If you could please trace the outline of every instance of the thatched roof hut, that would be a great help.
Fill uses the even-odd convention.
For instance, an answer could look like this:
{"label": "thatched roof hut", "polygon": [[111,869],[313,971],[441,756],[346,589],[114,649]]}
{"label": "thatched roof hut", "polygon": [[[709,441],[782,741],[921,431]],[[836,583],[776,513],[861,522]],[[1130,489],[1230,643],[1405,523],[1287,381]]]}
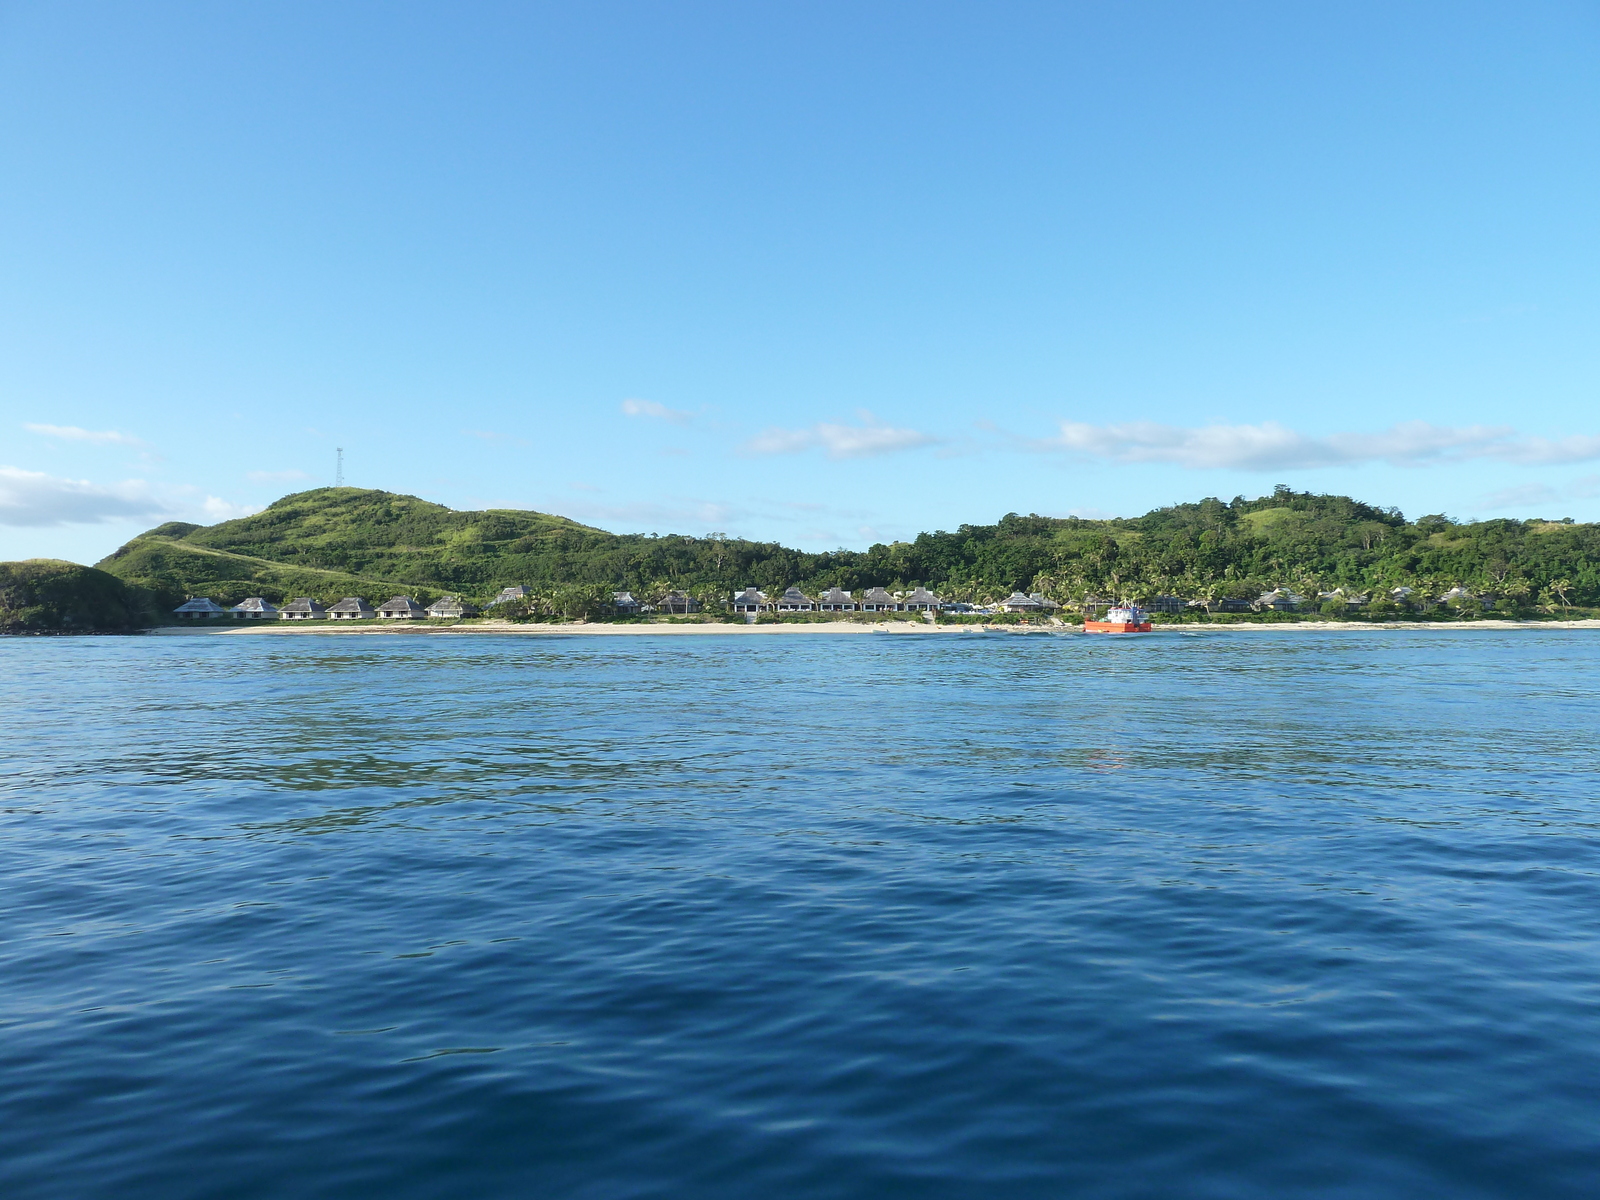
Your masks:
{"label": "thatched roof hut", "polygon": [[427,616],[427,610],[413,600],[410,596],[400,595],[392,598],[378,608],[378,617],[390,619],[421,619]]}
{"label": "thatched roof hut", "polygon": [[815,601],[803,593],[797,586],[789,586],[777,601],[775,607],[778,612],[812,611],[815,606]]}
{"label": "thatched roof hut", "polygon": [[208,597],[199,597],[190,599],[172,611],[181,617],[198,619],[221,615],[227,611]]}
{"label": "thatched roof hut", "polygon": [[881,587],[873,587],[866,591],[859,606],[862,612],[885,611],[898,611],[899,603],[894,596]]}
{"label": "thatched roof hut", "polygon": [[363,597],[347,597],[327,609],[327,615],[334,619],[365,619],[375,616],[375,611]]}
{"label": "thatched roof hut", "polygon": [[317,619],[325,617],[327,612],[326,608],[314,599],[307,597],[301,597],[293,600],[280,608],[278,615],[280,619],[291,620]]}
{"label": "thatched roof hut", "polygon": [[251,597],[232,607],[232,612],[242,618],[258,619],[274,617],[277,613],[278,609],[261,597]]}
{"label": "thatched roof hut", "polygon": [[852,593],[833,586],[826,591],[819,597],[817,608],[822,611],[855,611],[856,605]]}
{"label": "thatched roof hut", "polygon": [[446,595],[428,606],[426,612],[429,617],[455,619],[478,615],[480,610],[475,606],[452,595]]}
{"label": "thatched roof hut", "polygon": [[903,601],[905,611],[936,611],[944,605],[940,598],[923,587],[918,585]]}

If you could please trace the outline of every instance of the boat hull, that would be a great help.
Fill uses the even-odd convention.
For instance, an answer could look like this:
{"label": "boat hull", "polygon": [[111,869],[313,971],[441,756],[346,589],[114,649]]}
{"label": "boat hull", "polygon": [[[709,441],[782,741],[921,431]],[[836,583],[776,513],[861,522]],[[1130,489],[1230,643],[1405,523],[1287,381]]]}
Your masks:
{"label": "boat hull", "polygon": [[1124,634],[1133,633],[1147,633],[1152,631],[1152,626],[1150,622],[1120,622],[1085,620],[1084,627],[1084,633]]}

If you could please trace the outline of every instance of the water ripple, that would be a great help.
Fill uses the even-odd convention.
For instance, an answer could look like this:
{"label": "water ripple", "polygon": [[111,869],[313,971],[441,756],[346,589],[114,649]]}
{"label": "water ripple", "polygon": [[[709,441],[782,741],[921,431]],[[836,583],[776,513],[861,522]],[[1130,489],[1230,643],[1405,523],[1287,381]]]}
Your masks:
{"label": "water ripple", "polygon": [[1,745],[0,1186],[8,1197],[748,1197],[1588,1197],[1600,1189],[1593,1115],[1600,1100],[1599,640],[1580,632],[1402,632],[1322,636],[1249,632],[1119,642],[1067,637],[572,639],[109,638],[0,640]]}

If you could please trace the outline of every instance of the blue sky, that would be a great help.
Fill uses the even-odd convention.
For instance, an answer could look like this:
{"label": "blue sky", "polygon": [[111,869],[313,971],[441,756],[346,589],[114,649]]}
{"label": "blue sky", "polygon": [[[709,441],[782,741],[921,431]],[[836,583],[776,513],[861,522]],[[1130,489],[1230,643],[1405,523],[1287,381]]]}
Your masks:
{"label": "blue sky", "polygon": [[620,531],[744,534],[812,548],[857,546],[1019,512],[1128,515],[1176,501],[1294,487],[1347,493],[1410,513],[1600,518],[1600,9],[1592,4],[501,4],[89,5],[56,1],[0,5],[0,559],[47,554],[91,562],[159,519],[220,520],[331,479],[341,445],[349,483],[417,494],[458,508],[535,507]]}

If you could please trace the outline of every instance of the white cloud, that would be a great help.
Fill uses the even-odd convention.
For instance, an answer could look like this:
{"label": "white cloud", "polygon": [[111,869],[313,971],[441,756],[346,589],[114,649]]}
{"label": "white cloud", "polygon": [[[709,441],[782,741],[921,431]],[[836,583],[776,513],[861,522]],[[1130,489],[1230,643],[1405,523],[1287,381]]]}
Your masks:
{"label": "white cloud", "polygon": [[1376,433],[1347,432],[1318,436],[1302,434],[1270,420],[1257,425],[1216,425],[1193,429],[1144,421],[1101,426],[1062,421],[1060,437],[1037,443],[1038,448],[1126,463],[1170,463],[1196,469],[1219,468],[1273,470],[1380,462],[1402,465],[1487,458],[1523,464],[1568,463],[1600,458],[1600,438],[1578,435],[1557,439],[1519,437],[1510,426],[1442,427],[1419,421],[1403,422]]}
{"label": "white cloud", "polygon": [[0,465],[0,525],[19,527],[47,527],[71,524],[95,524],[107,522],[171,518],[175,513],[170,506],[153,496],[143,481],[133,480],[108,487]]}
{"label": "white cloud", "polygon": [[201,505],[204,512],[214,523],[252,515],[263,510],[261,505],[241,505],[232,503],[215,496],[207,495]]}
{"label": "white cloud", "polygon": [[1533,483],[1500,489],[1483,497],[1481,503],[1483,508],[1489,511],[1503,511],[1559,501],[1562,497],[1561,493],[1547,484]]}
{"label": "white cloud", "polygon": [[147,444],[134,436],[116,431],[94,431],[72,426],[59,426],[47,424],[27,423],[24,428],[37,434],[68,440],[83,441],[100,444],[117,444],[140,448],[145,448]]}
{"label": "white cloud", "polygon": [[624,414],[635,417],[644,417],[661,420],[674,424],[682,425],[687,424],[692,420],[692,414],[684,411],[670,408],[658,402],[638,399],[624,399],[620,407]]}
{"label": "white cloud", "polygon": [[278,471],[248,471],[246,477],[251,483],[262,484],[299,481],[312,478],[306,472],[296,469],[289,469]]}
{"label": "white cloud", "polygon": [[824,422],[799,430],[769,428],[754,436],[740,448],[745,455],[770,455],[802,452],[820,448],[832,459],[868,457],[937,444],[942,439],[915,430],[895,428],[878,422],[870,413],[862,412],[863,424],[854,426]]}
{"label": "white cloud", "polygon": [[1508,444],[1492,456],[1511,462],[1535,465],[1551,465],[1584,462],[1600,458],[1600,436],[1570,435],[1560,439],[1528,438],[1520,439]]}
{"label": "white cloud", "polygon": [[1536,506],[1555,504],[1577,499],[1591,499],[1600,494],[1600,476],[1592,475],[1575,479],[1560,488],[1544,482],[1538,482],[1504,488],[1483,496],[1479,504],[1487,512],[1526,511]]}

